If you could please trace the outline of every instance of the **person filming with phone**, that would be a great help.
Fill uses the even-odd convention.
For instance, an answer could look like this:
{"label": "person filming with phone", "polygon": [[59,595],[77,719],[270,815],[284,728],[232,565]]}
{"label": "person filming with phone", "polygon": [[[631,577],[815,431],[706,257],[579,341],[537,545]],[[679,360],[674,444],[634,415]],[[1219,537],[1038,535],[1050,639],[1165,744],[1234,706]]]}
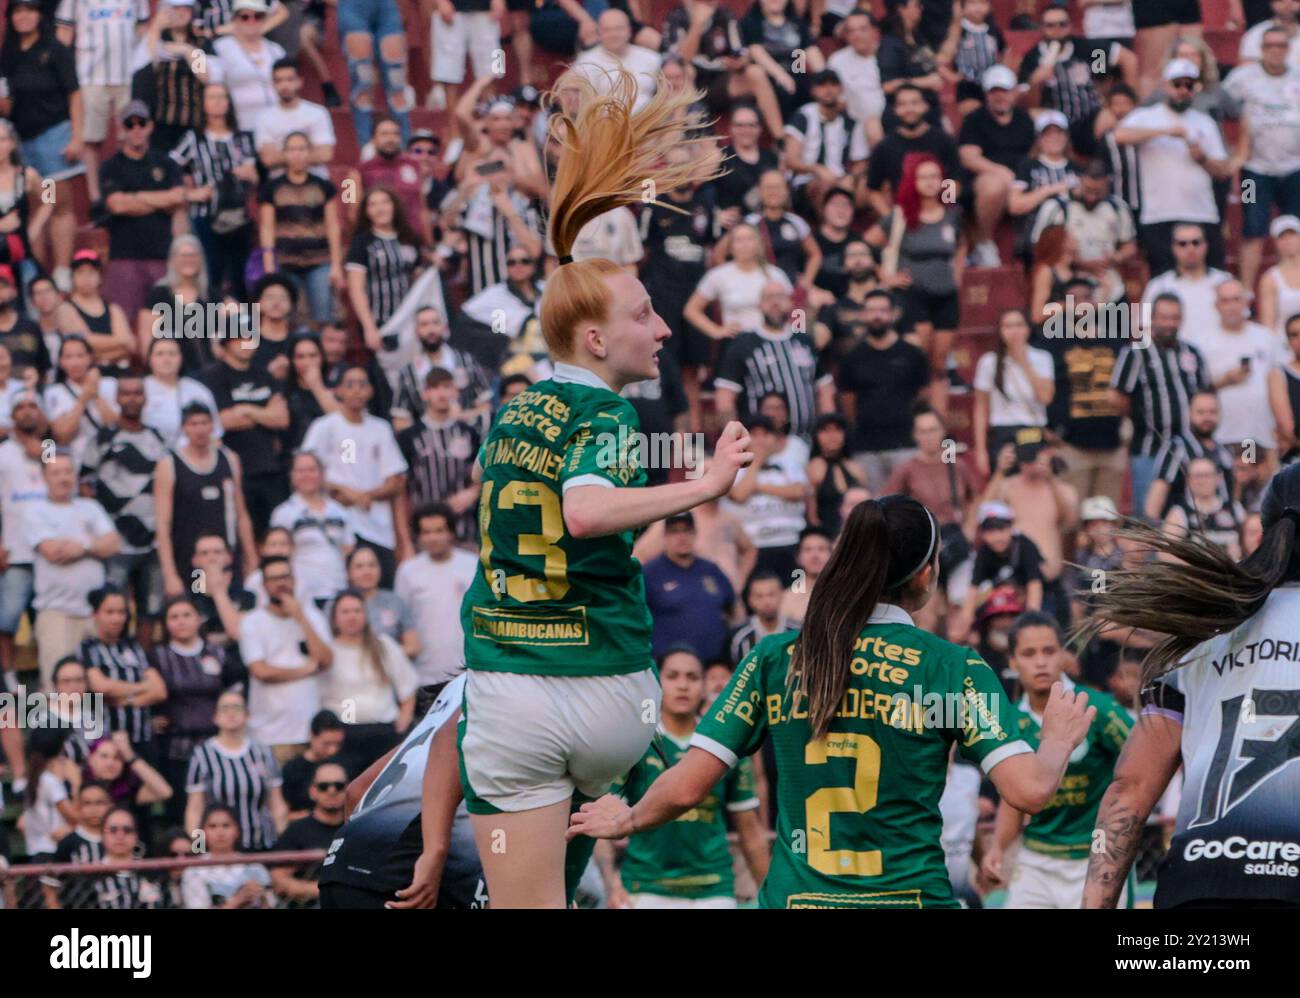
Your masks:
{"label": "person filming with phone", "polygon": [[1246,461],[1268,464],[1268,476],[1276,469],[1276,422],[1269,398],[1269,373],[1281,360],[1277,338],[1268,328],[1249,320],[1250,296],[1241,282],[1234,279],[1221,282],[1215,290],[1215,321],[1184,324],[1183,338],[1200,350],[1219,398],[1221,417],[1215,439],[1241,457],[1244,448],[1253,448],[1253,453],[1245,456]]}

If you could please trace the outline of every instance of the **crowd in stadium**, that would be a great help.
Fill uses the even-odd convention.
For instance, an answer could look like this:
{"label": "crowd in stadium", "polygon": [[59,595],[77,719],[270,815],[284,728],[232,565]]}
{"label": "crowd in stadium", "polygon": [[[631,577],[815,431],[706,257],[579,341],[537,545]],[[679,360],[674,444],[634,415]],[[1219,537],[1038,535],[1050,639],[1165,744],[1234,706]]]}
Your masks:
{"label": "crowd in stadium", "polygon": [[[978,651],[1023,705],[1015,642],[1026,626],[1064,637],[1086,621],[1098,578],[1152,555],[1115,537],[1122,515],[1205,536],[1239,559],[1258,546],[1262,488],[1300,449],[1300,0],[875,0],[724,0],[432,0],[9,0],[0,52],[0,657],[6,688],[104,696],[104,729],[0,727],[6,810],[0,845],[13,862],[64,863],[192,854],[197,829],[209,854],[328,848],[344,818],[346,785],[391,750],[463,665],[461,599],[480,568],[476,457],[497,412],[551,371],[537,306],[556,260],[544,228],[558,145],[543,92],[569,63],[599,91],[619,68],[635,75],[645,100],[659,87],[694,88],[727,158],[725,176],[592,221],[573,247],[574,259],[609,258],[640,277],[672,335],[659,355],[660,376],[626,390],[649,440],[712,439],[729,418],[749,429],[756,459],[725,498],[653,525],[636,541],[662,674],[699,674],[686,711],[701,712],[760,638],[798,628],[847,512],[865,499],[899,492],[923,501],[943,530],[941,597],[915,614],[918,625]],[[42,883],[47,907],[247,907],[315,901],[317,871],[240,860],[155,880],[137,873]],[[944,801],[946,847],[956,894],[973,904],[1000,884],[992,786],[958,759]],[[1116,626],[1059,651],[1064,674],[1136,715],[1141,661],[1159,635]],[[750,870],[760,878],[773,806],[761,750],[724,800]],[[649,861],[597,852],[607,897],[621,902]],[[651,485],[701,473],[706,453],[648,464]]]}

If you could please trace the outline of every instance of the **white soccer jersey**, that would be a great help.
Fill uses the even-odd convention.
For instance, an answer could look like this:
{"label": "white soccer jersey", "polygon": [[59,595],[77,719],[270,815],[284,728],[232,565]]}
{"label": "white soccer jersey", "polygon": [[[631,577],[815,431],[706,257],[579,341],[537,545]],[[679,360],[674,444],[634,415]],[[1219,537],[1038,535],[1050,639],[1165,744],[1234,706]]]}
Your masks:
{"label": "white soccer jersey", "polygon": [[80,86],[121,86],[130,84],[137,26],[150,18],[149,0],[62,0],[56,11],[56,24],[73,27],[77,75]]}
{"label": "white soccer jersey", "polygon": [[1300,698],[1300,636],[1294,623],[1300,618],[1300,583],[1276,588],[1259,612],[1232,632],[1196,647],[1178,668],[1162,679],[1143,714],[1169,716],[1182,722],[1181,747],[1185,778],[1174,838],[1159,878],[1156,907],[1166,907],[1193,900],[1228,899],[1269,900],[1300,903]]}

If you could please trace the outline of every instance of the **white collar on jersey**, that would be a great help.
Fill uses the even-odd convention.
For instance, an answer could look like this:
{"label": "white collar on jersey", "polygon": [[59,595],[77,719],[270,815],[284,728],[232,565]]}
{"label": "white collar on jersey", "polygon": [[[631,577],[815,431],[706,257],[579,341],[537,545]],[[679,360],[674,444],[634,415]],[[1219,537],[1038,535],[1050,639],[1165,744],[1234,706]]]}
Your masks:
{"label": "white collar on jersey", "polygon": [[915,626],[913,619],[908,612],[898,605],[885,603],[879,603],[873,610],[867,624],[884,623],[894,623]]}
{"label": "white collar on jersey", "polygon": [[560,383],[574,383],[596,388],[602,388],[611,392],[614,390],[598,375],[589,369],[573,364],[561,362],[555,362],[551,380]]}
{"label": "white collar on jersey", "polygon": [[[1029,699],[1027,693],[1022,695],[1017,707],[1024,713],[1030,716],[1041,727],[1043,719],[1041,715],[1032,711],[1029,706]],[[1071,677],[1063,673],[1059,680],[1066,692],[1070,692],[1075,688],[1075,684]]]}

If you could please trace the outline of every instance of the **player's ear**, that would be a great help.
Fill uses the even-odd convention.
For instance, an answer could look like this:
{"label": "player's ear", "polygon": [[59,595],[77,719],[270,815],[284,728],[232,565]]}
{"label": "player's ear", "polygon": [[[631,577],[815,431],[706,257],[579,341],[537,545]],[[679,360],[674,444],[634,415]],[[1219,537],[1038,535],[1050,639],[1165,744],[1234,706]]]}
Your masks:
{"label": "player's ear", "polygon": [[604,331],[597,324],[590,324],[583,327],[580,333],[581,340],[591,354],[600,359],[605,359],[607,352]]}

